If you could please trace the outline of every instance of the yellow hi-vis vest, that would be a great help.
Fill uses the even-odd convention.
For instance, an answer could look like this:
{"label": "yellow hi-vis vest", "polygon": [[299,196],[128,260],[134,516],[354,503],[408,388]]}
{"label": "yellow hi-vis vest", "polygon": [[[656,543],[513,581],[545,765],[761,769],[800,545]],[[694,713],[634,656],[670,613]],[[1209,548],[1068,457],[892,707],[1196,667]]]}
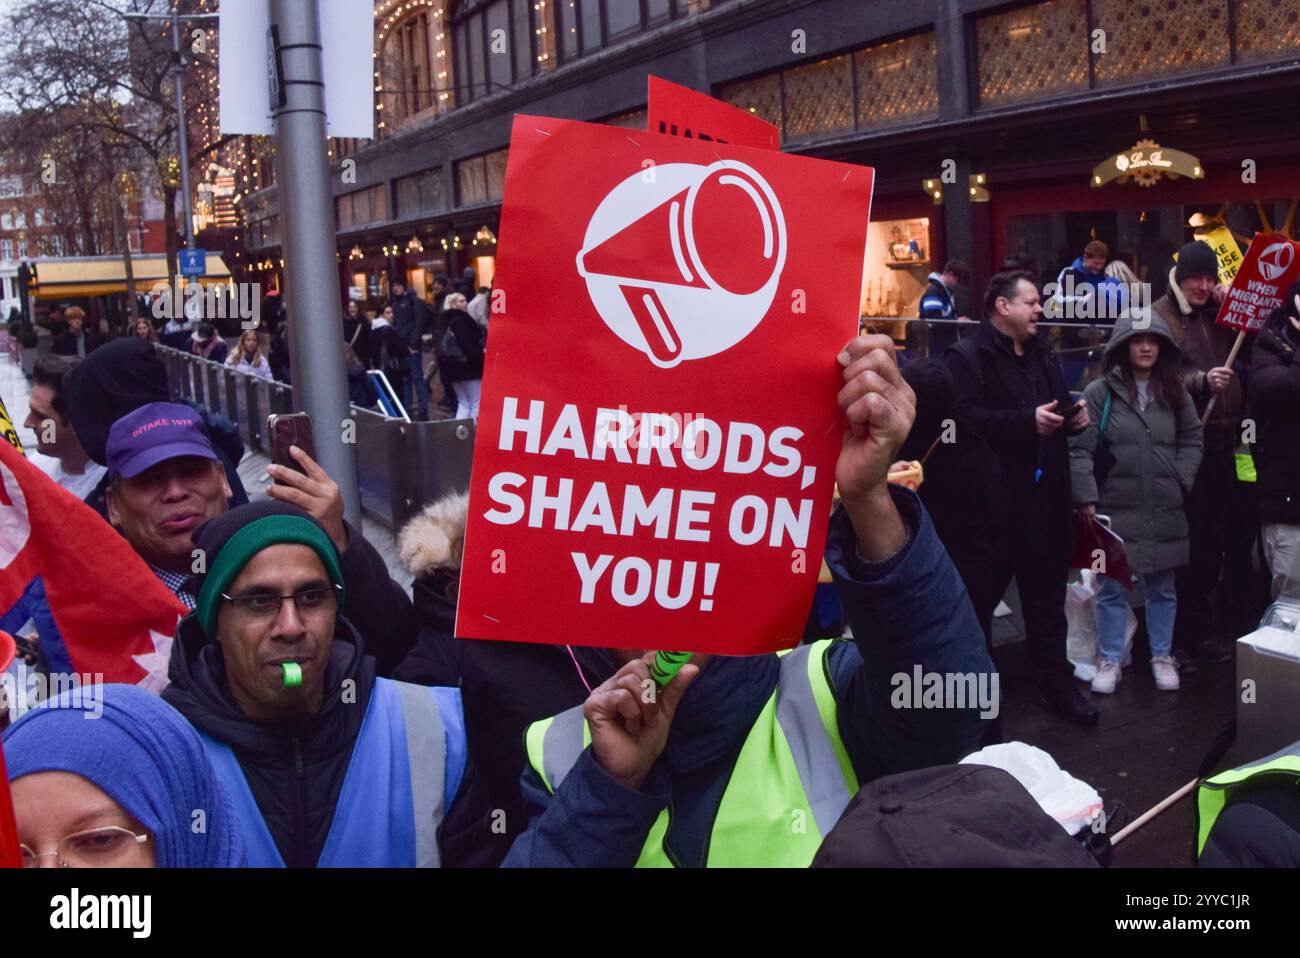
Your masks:
{"label": "yellow hi-vis vest", "polygon": [[1267,757],[1211,777],[1202,782],[1197,791],[1196,804],[1197,830],[1197,858],[1202,854],[1211,829],[1224,808],[1231,793],[1247,782],[1267,776],[1274,776],[1293,781],[1300,779],[1300,740]]}
{"label": "yellow hi-vis vest", "polygon": [[[778,684],[747,735],[721,799],[707,845],[707,867],[808,867],[824,839],[858,789],[857,777],[842,742],[837,723],[837,709],[828,674],[829,639],[781,653]],[[531,725],[526,734],[527,755],[533,768],[553,794],[592,739],[580,705],[558,715]],[[635,866],[640,867],[677,867],[664,843],[671,823],[671,803],[652,825]]]}

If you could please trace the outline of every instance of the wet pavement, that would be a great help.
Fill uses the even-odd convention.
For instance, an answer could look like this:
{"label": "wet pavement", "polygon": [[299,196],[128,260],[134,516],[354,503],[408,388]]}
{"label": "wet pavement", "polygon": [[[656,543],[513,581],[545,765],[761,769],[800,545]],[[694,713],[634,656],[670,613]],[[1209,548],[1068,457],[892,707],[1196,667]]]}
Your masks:
{"label": "wet pavement", "polygon": [[[1064,770],[1096,788],[1105,802],[1111,835],[1195,777],[1205,755],[1236,708],[1235,662],[1200,666],[1195,673],[1180,675],[1181,687],[1176,693],[1156,690],[1151,672],[1144,628],[1140,625],[1133,644],[1132,665],[1125,669],[1115,694],[1097,696],[1082,682],[1077,686],[1102,714],[1097,727],[1080,728],[1055,717],[1040,704],[1023,641],[1018,641],[1020,624],[1018,613],[996,620],[994,658],[1001,674],[1003,735],[1006,740],[1025,741],[1050,753]],[[1112,867],[1191,867],[1195,832],[1192,794],[1131,834],[1114,849]],[[1014,586],[1008,600],[1015,607]]]}

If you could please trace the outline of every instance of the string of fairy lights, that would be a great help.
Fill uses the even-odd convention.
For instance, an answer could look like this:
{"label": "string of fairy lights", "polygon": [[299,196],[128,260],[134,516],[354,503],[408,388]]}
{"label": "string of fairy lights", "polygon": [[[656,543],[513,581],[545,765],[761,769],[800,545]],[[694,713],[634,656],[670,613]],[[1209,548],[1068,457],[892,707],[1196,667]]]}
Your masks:
{"label": "string of fairy lights", "polygon": [[[455,106],[450,64],[450,41],[444,23],[446,0],[378,0],[373,7],[376,30],[373,74],[377,136],[406,112],[443,112]],[[273,137],[237,136],[206,155],[197,182],[196,220],[236,228],[235,243],[246,229],[259,244],[269,245],[276,228],[265,208],[250,207],[240,201],[274,184],[275,143]],[[192,142],[207,146],[220,142],[219,79],[216,69],[187,74],[186,103]],[[417,230],[405,244],[390,239],[377,251],[386,256],[424,252],[429,243],[448,251],[496,244],[496,235],[485,224],[469,239],[456,234],[422,239]],[[542,70],[553,69],[557,62],[554,6],[564,0],[532,0],[535,59]],[[215,64],[219,40],[215,25],[202,30],[203,55]],[[411,90],[408,59],[413,55],[427,72],[419,90]],[[330,159],[355,151],[355,142],[330,138],[327,147]],[[263,256],[246,264],[251,271],[270,271],[284,264],[281,259]],[[225,202],[218,210],[216,180],[235,183],[233,191],[224,188]],[[405,111],[397,98],[415,93],[418,111]],[[197,0],[197,12],[217,12],[219,0]],[[353,262],[367,254],[355,244],[345,258]],[[437,99],[421,105],[418,95],[428,93]],[[197,42],[196,27],[188,32],[188,44]],[[414,52],[423,43],[429,47],[423,52]],[[406,31],[414,29],[412,40]]]}

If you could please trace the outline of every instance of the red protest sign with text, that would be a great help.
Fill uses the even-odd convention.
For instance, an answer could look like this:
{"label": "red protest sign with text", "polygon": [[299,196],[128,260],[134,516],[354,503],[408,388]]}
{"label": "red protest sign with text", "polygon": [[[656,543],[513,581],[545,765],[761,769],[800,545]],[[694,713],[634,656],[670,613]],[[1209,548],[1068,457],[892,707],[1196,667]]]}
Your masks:
{"label": "red protest sign with text", "polygon": [[1283,305],[1287,288],[1300,277],[1300,245],[1280,234],[1256,233],[1221,305],[1216,320],[1218,324],[1254,335],[1261,329],[1272,311]]}
{"label": "red protest sign with text", "polygon": [[843,378],[835,356],[857,329],[859,287],[873,177],[870,168],[606,126],[523,116],[515,118],[505,185],[494,310],[488,342],[458,603],[458,637],[747,654],[789,647],[801,636],[821,560],[843,427],[836,399]]}
{"label": "red protest sign with text", "polygon": [[774,150],[779,150],[779,131],[776,126],[750,113],[699,92],[652,75],[648,79],[647,126],[650,132],[709,140],[735,145]]}

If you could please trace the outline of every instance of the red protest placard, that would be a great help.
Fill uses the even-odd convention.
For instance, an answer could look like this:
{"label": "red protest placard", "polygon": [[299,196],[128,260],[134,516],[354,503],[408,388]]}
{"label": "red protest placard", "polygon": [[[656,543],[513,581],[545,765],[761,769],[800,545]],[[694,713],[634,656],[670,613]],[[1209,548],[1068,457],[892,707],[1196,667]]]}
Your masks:
{"label": "red protest placard", "polygon": [[699,92],[652,75],[648,78],[647,125],[650,132],[716,141],[721,143],[773,150],[779,150],[779,131],[776,126],[752,114]]}
{"label": "red protest placard", "polygon": [[1256,233],[1242,263],[1220,307],[1216,320],[1218,324],[1251,334],[1258,333],[1270,313],[1283,305],[1286,290],[1300,275],[1300,245],[1279,234]]}
{"label": "red protest placard", "polygon": [[856,332],[860,278],[873,176],[869,168],[605,126],[531,117],[515,118],[505,185],[497,284],[505,309],[493,315],[473,469],[456,629],[459,637],[748,654],[788,647],[801,636],[820,564],[843,425],[835,397],[843,381],[835,355]]}

